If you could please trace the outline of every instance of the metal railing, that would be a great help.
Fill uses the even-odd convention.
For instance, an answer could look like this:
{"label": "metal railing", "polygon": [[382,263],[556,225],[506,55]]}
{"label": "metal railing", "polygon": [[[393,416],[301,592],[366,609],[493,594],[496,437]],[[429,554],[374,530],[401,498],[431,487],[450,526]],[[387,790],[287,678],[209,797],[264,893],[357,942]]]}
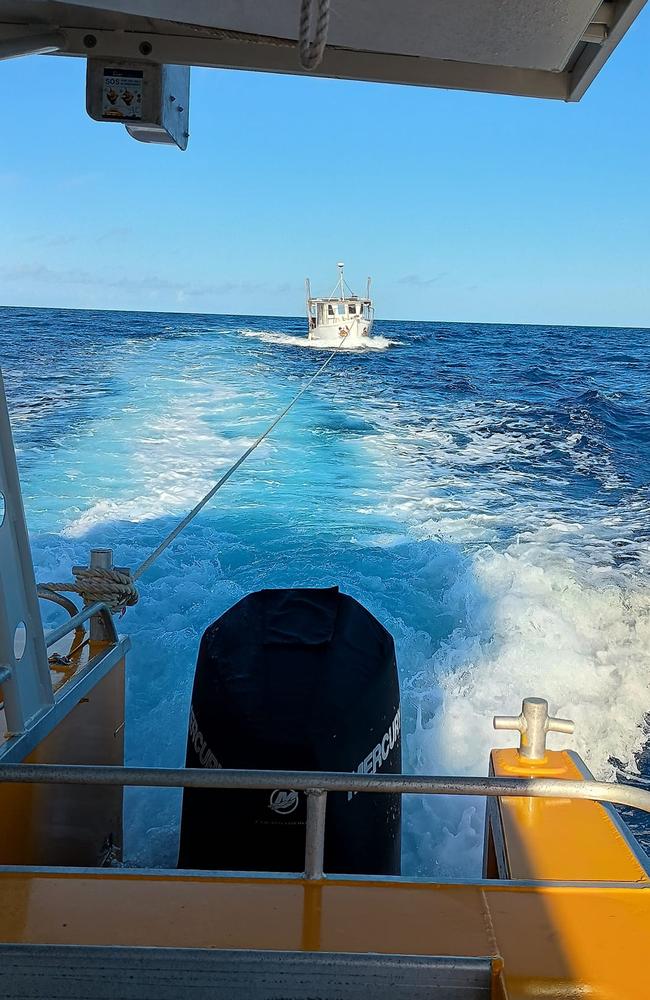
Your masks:
{"label": "metal railing", "polygon": [[45,639],[46,647],[48,648],[87,621],[95,615],[102,614],[112,623],[110,611],[106,603],[97,601],[90,605],[83,607],[77,614],[73,615],[68,619],[55,628],[45,634]]}
{"label": "metal railing", "polygon": [[391,775],[364,775],[355,773],[272,771],[181,768],[177,769],[64,765],[2,764],[0,768],[0,782],[110,785],[141,787],[195,788],[221,790],[275,790],[279,788],[305,792],[307,799],[304,878],[321,879],[323,874],[327,795],[332,792],[491,796],[579,799],[623,805],[650,813],[650,791],[633,786],[614,783],[547,778],[527,778]]}

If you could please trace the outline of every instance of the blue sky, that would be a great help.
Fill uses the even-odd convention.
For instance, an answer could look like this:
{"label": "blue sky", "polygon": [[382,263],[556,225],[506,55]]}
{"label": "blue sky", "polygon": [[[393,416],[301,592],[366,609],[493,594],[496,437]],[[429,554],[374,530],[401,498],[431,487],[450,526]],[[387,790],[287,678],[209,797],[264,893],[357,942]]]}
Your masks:
{"label": "blue sky", "polygon": [[192,70],[189,150],[136,143],[120,125],[94,123],[85,114],[85,66],[82,59],[34,57],[0,63],[1,90],[12,97],[3,110],[3,142],[0,148],[0,304],[293,315],[303,312],[303,277],[310,275],[316,290],[329,292],[335,280],[335,262],[344,259],[349,282],[360,290],[367,274],[372,274],[378,318],[650,326],[650,9],[645,10],[580,104],[236,72]]}

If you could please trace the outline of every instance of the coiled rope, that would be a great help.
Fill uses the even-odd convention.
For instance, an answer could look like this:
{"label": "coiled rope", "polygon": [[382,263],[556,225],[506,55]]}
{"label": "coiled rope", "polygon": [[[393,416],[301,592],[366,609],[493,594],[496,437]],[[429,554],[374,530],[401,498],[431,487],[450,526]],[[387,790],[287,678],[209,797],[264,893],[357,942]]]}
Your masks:
{"label": "coiled rope", "polygon": [[135,605],[140,598],[135,583],[151,566],[172,542],[190,523],[290,411],[331,362],[347,338],[345,334],[327,359],[310,378],[282,411],[191,510],[162,540],[134,572],[123,568],[73,567],[74,582],[67,581],[39,584],[39,589],[51,592],[73,592],[80,594],[85,606],[101,600],[114,613],[123,612],[127,607]]}
{"label": "coiled rope", "polygon": [[[322,60],[327,41],[330,11],[330,0],[301,0],[299,27],[299,54],[302,67],[307,70],[312,70],[318,67]],[[317,9],[315,29],[312,36],[312,23],[315,7]]]}
{"label": "coiled rope", "polygon": [[74,582],[56,582],[40,584],[38,589],[55,593],[67,592],[76,593],[82,597],[84,605],[89,605],[98,601],[105,603],[112,613],[121,612],[138,602],[139,596],[133,577],[129,569],[90,567],[73,567]]}

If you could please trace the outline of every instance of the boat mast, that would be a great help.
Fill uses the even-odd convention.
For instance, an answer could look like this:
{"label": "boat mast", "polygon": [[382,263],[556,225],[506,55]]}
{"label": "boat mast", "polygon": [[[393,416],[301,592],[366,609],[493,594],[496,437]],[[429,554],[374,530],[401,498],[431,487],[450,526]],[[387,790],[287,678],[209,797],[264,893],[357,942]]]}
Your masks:
{"label": "boat mast", "polygon": [[344,268],[344,263],[340,261],[337,265],[339,272],[339,282],[340,298],[342,301],[345,297],[344,276],[343,270]]}

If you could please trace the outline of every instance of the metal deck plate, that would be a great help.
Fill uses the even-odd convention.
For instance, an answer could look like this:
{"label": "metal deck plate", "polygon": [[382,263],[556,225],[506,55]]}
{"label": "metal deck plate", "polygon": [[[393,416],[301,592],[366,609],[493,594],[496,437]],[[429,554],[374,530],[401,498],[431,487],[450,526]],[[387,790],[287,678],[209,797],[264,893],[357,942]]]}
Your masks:
{"label": "metal deck plate", "polygon": [[491,994],[491,961],[487,958],[457,958],[186,949],[55,946],[47,945],[0,945],[0,995],[16,1000],[155,1000],[176,1000],[183,997],[199,1000],[377,1000],[488,1000]]}

